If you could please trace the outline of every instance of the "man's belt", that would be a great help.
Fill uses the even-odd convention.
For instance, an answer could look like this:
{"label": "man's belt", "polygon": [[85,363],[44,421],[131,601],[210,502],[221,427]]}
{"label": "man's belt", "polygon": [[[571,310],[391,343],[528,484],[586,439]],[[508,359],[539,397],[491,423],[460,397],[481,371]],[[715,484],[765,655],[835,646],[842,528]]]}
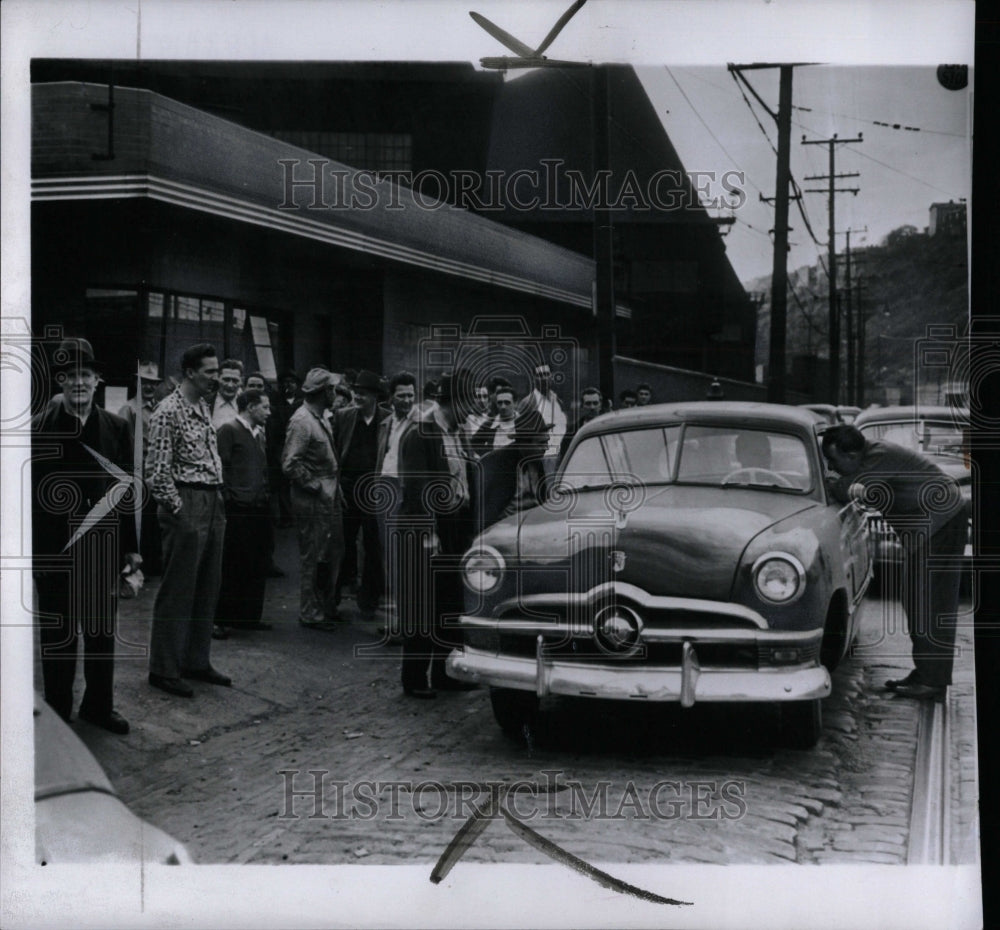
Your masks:
{"label": "man's belt", "polygon": [[177,481],[175,484],[177,488],[207,491],[215,491],[222,490],[223,486],[221,483],[217,484],[197,482],[185,482]]}

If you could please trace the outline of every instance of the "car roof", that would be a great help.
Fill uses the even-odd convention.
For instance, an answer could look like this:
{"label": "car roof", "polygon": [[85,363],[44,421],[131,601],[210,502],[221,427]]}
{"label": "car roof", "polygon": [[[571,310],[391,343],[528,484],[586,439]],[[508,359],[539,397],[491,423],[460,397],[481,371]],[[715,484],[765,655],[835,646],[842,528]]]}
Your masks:
{"label": "car roof", "polygon": [[581,427],[578,436],[617,431],[652,425],[665,425],[689,421],[697,421],[704,424],[721,423],[731,424],[735,422],[750,427],[791,427],[811,433],[822,423],[812,411],[794,406],[759,402],[723,401],[699,401],[668,404],[658,404],[624,409],[601,415]]}
{"label": "car roof", "polygon": [[857,416],[854,422],[855,426],[860,427],[868,423],[879,422],[914,422],[924,420],[935,420],[968,423],[969,419],[969,409],[944,405],[923,405],[917,406],[907,405],[905,406],[890,406],[866,409]]}

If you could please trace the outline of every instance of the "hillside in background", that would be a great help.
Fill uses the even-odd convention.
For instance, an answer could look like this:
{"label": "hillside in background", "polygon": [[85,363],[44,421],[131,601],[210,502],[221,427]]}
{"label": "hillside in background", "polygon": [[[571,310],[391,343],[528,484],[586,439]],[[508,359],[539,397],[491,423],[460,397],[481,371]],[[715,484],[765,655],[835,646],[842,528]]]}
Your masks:
{"label": "hillside in background", "polygon": [[[851,302],[846,295],[845,253],[838,255],[838,286],[841,310],[841,339],[838,401],[842,403],[944,403],[951,384],[962,371],[953,371],[952,341],[966,335],[969,312],[967,243],[962,229],[942,231],[933,236],[907,225],[891,232],[880,245],[851,250]],[[817,402],[829,401],[829,333],[828,286],[825,257],[823,263],[789,272],[787,336],[788,389],[808,394]],[[770,329],[770,275],[744,284],[748,292],[759,298],[757,361],[766,371]],[[856,382],[852,392],[848,386],[848,311],[853,317]]]}

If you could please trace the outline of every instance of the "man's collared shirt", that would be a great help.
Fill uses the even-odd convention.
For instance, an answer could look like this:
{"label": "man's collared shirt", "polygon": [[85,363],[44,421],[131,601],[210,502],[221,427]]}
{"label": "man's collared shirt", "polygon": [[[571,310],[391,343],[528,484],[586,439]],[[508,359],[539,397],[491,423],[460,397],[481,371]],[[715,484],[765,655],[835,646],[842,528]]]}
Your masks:
{"label": "man's collared shirt", "polygon": [[498,417],[493,424],[494,431],[493,448],[498,449],[511,445],[515,440],[515,419],[504,420]]}
{"label": "man's collared shirt", "polygon": [[450,429],[439,406],[433,413],[433,420],[441,430],[444,453],[451,476],[453,491],[459,502],[459,506],[467,506],[471,500],[468,477],[468,465],[471,460],[463,441],[464,436],[460,428]]}
{"label": "man's collared shirt", "polygon": [[546,426],[550,427],[548,433],[548,441],[545,456],[558,456],[563,438],[567,428],[567,418],[560,401],[554,391],[550,390],[543,396],[539,389],[535,388],[530,396],[535,407],[541,416]]}
{"label": "man's collared shirt", "polygon": [[213,403],[212,418],[212,424],[217,429],[222,425],[237,418],[238,414],[238,409],[235,396],[232,401],[225,400],[221,395],[217,395]]}
{"label": "man's collared shirt", "polygon": [[151,419],[145,474],[155,500],[174,513],[181,509],[182,501],[177,489],[177,483],[221,485],[223,481],[222,463],[218,453],[216,433],[208,405],[201,397],[194,403],[188,402],[179,386],[158,405]]}
{"label": "man's collared shirt", "polygon": [[238,414],[236,418],[250,433],[259,442],[264,434],[264,428],[259,425],[254,425],[241,414]]}
{"label": "man's collared shirt", "polygon": [[381,473],[383,476],[397,478],[399,477],[399,444],[405,425],[412,421],[412,411],[400,419],[394,413],[390,422],[388,440]]}

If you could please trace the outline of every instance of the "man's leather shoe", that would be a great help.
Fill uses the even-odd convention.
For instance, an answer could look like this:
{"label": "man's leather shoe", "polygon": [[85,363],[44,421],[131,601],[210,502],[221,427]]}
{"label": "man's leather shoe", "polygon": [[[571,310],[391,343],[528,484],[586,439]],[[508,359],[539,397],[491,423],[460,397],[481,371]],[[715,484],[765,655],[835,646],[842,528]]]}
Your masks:
{"label": "man's leather shoe", "polygon": [[436,691],[431,688],[404,688],[404,695],[420,699],[431,699],[436,698]]}
{"label": "man's leather shoe", "polygon": [[476,683],[461,681],[452,678],[448,678],[441,681],[435,682],[434,686],[436,690],[451,691],[469,691],[479,688]]}
{"label": "man's leather shoe", "polygon": [[891,691],[895,691],[901,686],[908,686],[919,683],[920,679],[915,669],[902,679],[887,680],[885,683],[885,689]]}
{"label": "man's leather shoe", "polygon": [[944,687],[939,687],[925,684],[918,682],[902,684],[898,684],[893,693],[899,696],[920,699],[936,699],[942,697],[945,691]]}
{"label": "man's leather shoe", "polygon": [[148,679],[150,685],[164,691],[175,695],[189,698],[194,696],[194,691],[183,679],[166,677],[150,673]]}
{"label": "man's leather shoe", "polygon": [[229,631],[225,626],[218,624],[214,624],[211,635],[214,640],[225,640],[229,638]]}
{"label": "man's leather shoe", "polygon": [[185,676],[194,680],[202,681],[210,684],[228,687],[232,685],[232,681],[230,677],[221,673],[210,666],[202,670],[185,670]]}
{"label": "man's leather shoe", "polygon": [[300,625],[308,629],[326,632],[334,632],[341,628],[341,623],[330,620],[305,621],[300,619]]}
{"label": "man's leather shoe", "polygon": [[94,715],[82,707],[78,714],[80,719],[113,733],[120,735],[124,735],[129,733],[130,729],[129,723],[117,712],[112,710],[105,716]]}

